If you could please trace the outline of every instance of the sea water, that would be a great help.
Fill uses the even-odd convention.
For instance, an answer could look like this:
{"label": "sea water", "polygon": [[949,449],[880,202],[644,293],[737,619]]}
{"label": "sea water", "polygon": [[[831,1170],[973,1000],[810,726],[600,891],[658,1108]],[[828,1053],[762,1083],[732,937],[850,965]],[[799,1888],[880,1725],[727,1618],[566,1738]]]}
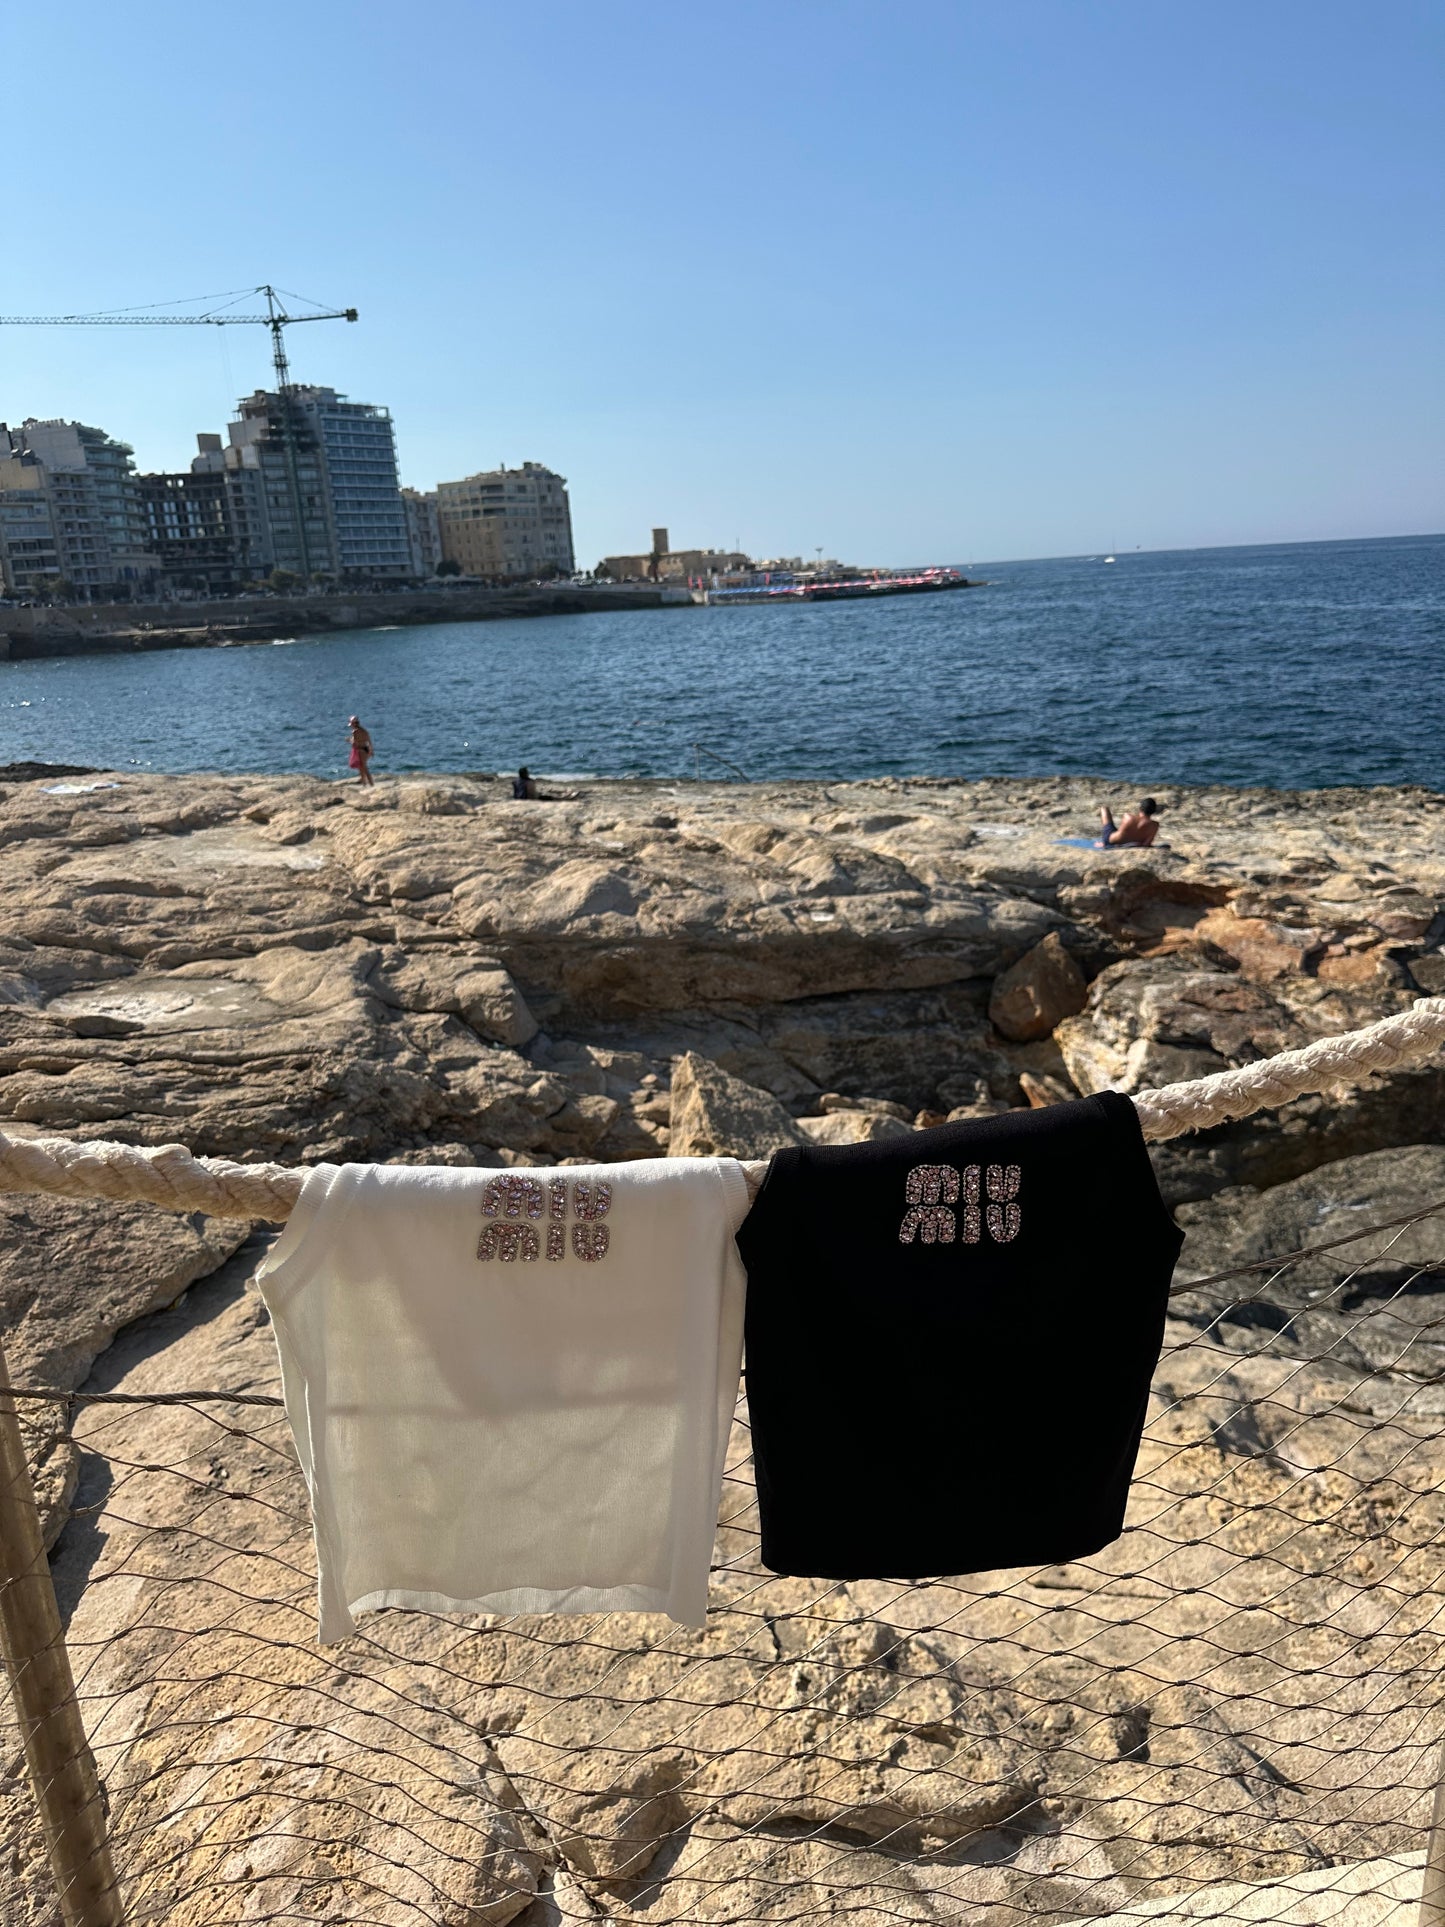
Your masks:
{"label": "sea water", "polygon": [[121,769],[346,773],[348,715],[359,714],[377,742],[376,772],[509,770],[524,762],[540,773],[771,778],[1084,774],[1146,786],[1174,781],[1299,786],[1414,782],[1445,789],[1445,536],[966,565],[988,586],[942,594],[818,605],[681,608],[355,631],[270,645],[0,663],[0,762],[30,759]]}

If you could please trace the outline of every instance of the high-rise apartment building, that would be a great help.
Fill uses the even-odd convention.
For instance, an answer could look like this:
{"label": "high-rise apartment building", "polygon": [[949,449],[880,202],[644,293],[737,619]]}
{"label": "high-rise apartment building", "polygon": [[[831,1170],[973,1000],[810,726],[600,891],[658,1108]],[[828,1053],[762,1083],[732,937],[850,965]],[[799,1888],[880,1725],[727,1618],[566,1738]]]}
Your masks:
{"label": "high-rise apartment building", "polygon": [[542,465],[526,461],[519,470],[504,468],[437,485],[437,507],[443,558],[456,561],[464,573],[491,579],[514,579],[572,573],[575,567],[570,511],[565,479]]}
{"label": "high-rise apartment building", "polygon": [[191,459],[191,475],[219,477],[225,492],[237,578],[242,583],[260,580],[270,572],[276,557],[259,450],[254,441],[223,441],[218,433],[197,434],[198,454]]}
{"label": "high-rise apartment building", "polygon": [[230,492],[224,472],[205,468],[191,472],[146,474],[138,477],[142,510],[145,517],[148,547],[157,557],[163,580],[173,587],[211,595],[234,594],[244,579],[231,514]]}
{"label": "high-rise apartment building", "polygon": [[[0,587],[7,596],[28,598],[42,593],[62,576],[49,497],[45,484],[45,474],[37,458],[29,454],[0,454]],[[0,448],[8,448],[8,432],[0,425]]]}
{"label": "high-rise apartment building", "polygon": [[328,387],[294,386],[283,394],[259,390],[240,401],[225,444],[215,435],[200,436],[191,474],[221,474],[225,479],[228,512],[238,572],[242,579],[281,568],[308,580],[317,577],[344,582],[406,580],[413,573],[410,539],[398,481],[393,425],[387,410],[351,401]]}
{"label": "high-rise apartment building", "polygon": [[293,409],[316,443],[326,484],[327,505],[335,547],[337,572],[345,579],[405,579],[412,571],[405,513],[401,503],[393,424],[387,409],[353,402],[329,388],[300,387],[289,390]]}
{"label": "high-rise apartment building", "polygon": [[436,491],[427,493],[404,487],[401,494],[406,519],[413,574],[420,578],[433,577],[442,555]]}
{"label": "high-rise apartment building", "polygon": [[253,563],[265,573],[278,568],[309,580],[312,576],[339,577],[340,567],[330,514],[323,453],[298,409],[292,411],[288,432],[287,413],[290,397],[259,390],[238,402],[238,419],[229,424],[224,466],[241,481],[237,492],[245,498]]}
{"label": "high-rise apartment building", "polygon": [[27,589],[42,589],[62,579],[73,592],[90,601],[147,592],[155,578],[159,564],[146,545],[146,529],[131,448],[93,427],[80,423],[30,418],[14,430],[0,423],[0,522],[5,526],[6,572],[13,590],[25,576]]}

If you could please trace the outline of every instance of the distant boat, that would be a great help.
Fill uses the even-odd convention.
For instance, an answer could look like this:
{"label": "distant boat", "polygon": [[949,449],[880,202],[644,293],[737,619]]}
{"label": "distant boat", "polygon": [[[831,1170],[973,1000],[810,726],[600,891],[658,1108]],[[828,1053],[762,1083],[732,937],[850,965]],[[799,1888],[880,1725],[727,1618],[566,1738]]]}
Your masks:
{"label": "distant boat", "polygon": [[1114,563],[1116,559],[1113,555],[1109,555],[1102,559],[1106,563]]}

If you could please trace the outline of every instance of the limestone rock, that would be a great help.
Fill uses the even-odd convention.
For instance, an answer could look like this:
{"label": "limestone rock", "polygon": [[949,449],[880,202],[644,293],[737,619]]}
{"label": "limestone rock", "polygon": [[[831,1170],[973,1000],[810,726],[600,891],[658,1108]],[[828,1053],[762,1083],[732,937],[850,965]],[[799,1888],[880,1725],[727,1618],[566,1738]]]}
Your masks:
{"label": "limestone rock", "polygon": [[909,1107],[887,1099],[871,1097],[849,1097],[833,1091],[823,1095],[818,1101],[818,1109],[823,1114],[846,1111],[871,1112],[875,1114],[894,1118],[906,1124],[911,1121]]}
{"label": "limestone rock", "polygon": [[154,1206],[33,1196],[0,1196],[0,1325],[13,1381],[73,1389],[79,1386],[122,1327],[176,1300],[194,1281],[215,1271],[250,1235],[246,1223],[173,1213]]}
{"label": "limestone rock", "polygon": [[525,1046],[537,1033],[539,1026],[509,974],[499,967],[495,970],[470,973],[459,980],[457,990],[461,1013],[467,1023],[484,1038],[511,1046]]}
{"label": "limestone rock", "polygon": [[1056,921],[1052,911],[988,886],[973,888],[943,877],[925,887],[903,861],[879,851],[837,846],[805,830],[780,837],[765,854],[684,834],[617,841],[604,860],[578,854],[572,841],[581,813],[560,809],[545,819],[551,849],[530,820],[525,844],[516,818],[504,827],[510,887],[499,893],[493,875],[457,883],[453,909],[464,931],[487,942],[520,979],[558,991],[579,1008],[675,1009],[727,1000],[755,1005],[826,993],[945,984],[987,974],[1012,960]]}
{"label": "limestone rock", "polygon": [[989,1018],[1004,1037],[1023,1043],[1048,1036],[1063,1019],[1073,1016],[1084,1007],[1088,987],[1083,973],[1056,932],[1051,932],[995,980],[989,1006]]}
{"label": "limestone rock", "polygon": [[[489,780],[408,777],[367,796],[307,778],[164,778],[124,773],[106,788],[62,797],[15,779],[0,802],[10,913],[0,945],[0,1115],[53,1130],[110,1130],[223,1155],[383,1157],[462,1143],[478,1155],[568,1156],[587,1133],[571,1102],[603,1095],[622,1107],[593,1144],[597,1156],[655,1155],[666,1121],[641,1115],[630,1085],[538,1084],[540,1036],[639,1052],[664,1086],[672,1058],[693,1050],[798,1113],[818,1110],[823,1093],[864,1094],[915,1114],[1021,1100],[1020,1074],[1061,1074],[987,1024],[989,988],[1018,961],[1066,953],[1098,978],[1085,1009],[1059,1026],[1078,1087],[1135,1087],[1211,1069],[1403,1008],[1440,962],[1445,826],[1433,800],[1378,791],[1295,797],[1198,789],[1169,796],[1171,851],[1096,853],[1057,840],[1090,827],[1092,786],[1076,783],[908,781],[816,786],[596,783],[580,801],[514,812]],[[1429,1080],[1398,1074],[1325,1116],[1322,1157],[1416,1133]],[[1219,1145],[1263,1142],[1248,1132],[1163,1153],[1186,1191],[1246,1174]],[[1264,1168],[1271,1178],[1299,1168],[1311,1141],[1283,1120]],[[566,1114],[552,1149],[547,1119]]]}
{"label": "limestone rock", "polygon": [[454,954],[429,947],[412,956],[401,946],[385,958],[385,968],[371,979],[370,986],[386,1003],[409,1011],[457,1014],[485,1040],[513,1046],[526,1045],[538,1032],[538,1024],[508,972],[496,959],[471,954],[464,948]]}
{"label": "limestone rock", "polygon": [[961,1076],[941,1080],[938,1087],[938,1098],[946,1113],[965,1111],[972,1114],[986,1114],[1005,1107],[992,1097],[988,1079],[975,1076]]}
{"label": "limestone rock", "polygon": [[572,1098],[559,1110],[547,1118],[547,1147],[560,1155],[590,1155],[601,1140],[609,1134],[621,1111],[618,1101],[604,1095],[584,1094]]}
{"label": "limestone rock", "polygon": [[1071,1100],[1077,1093],[1062,1079],[1025,1070],[1019,1073],[1020,1087],[1030,1107],[1039,1108]]}
{"label": "limestone rock", "polygon": [[1318,982],[1329,986],[1355,990],[1386,989],[1419,982],[1413,969],[1408,972],[1386,945],[1377,945],[1340,954],[1328,953],[1318,960],[1315,974]]}
{"label": "limestone rock", "polygon": [[481,800],[475,787],[438,783],[405,783],[399,786],[398,808],[425,816],[462,816],[477,808]]}
{"label": "limestone rock", "polygon": [[545,1744],[519,1735],[499,1735],[494,1742],[500,1764],[524,1794],[528,1810],[539,1818],[548,1838],[575,1872],[612,1885],[642,1871],[654,1858],[663,1842],[686,1822],[689,1805],[684,1793],[691,1776],[692,1761],[685,1750],[660,1744],[641,1751],[595,1745],[595,1713],[589,1705],[573,1703],[547,1721]]}
{"label": "limestone rock", "polygon": [[904,1927],[983,1927],[984,1913],[958,1910],[960,1884],[1002,1886],[998,1879],[952,1867],[936,1872],[894,1853],[885,1839],[873,1850],[857,1841],[805,1826],[789,1838],[785,1871],[780,1864],[777,1841],[764,1832],[750,1833],[704,1815],[688,1828],[668,1854],[667,1878],[648,1882],[626,1913],[635,1927],[741,1927],[742,1923],[846,1921]]}
{"label": "limestone rock", "polygon": [[[1445,1283],[1436,1276],[1445,1248],[1445,1145],[1424,1144],[1383,1150],[1322,1165],[1300,1177],[1262,1192],[1233,1187],[1176,1211],[1187,1238],[1175,1275],[1179,1282],[1350,1238],[1334,1249],[1292,1264],[1269,1288],[1273,1302],[1293,1307],[1295,1315],[1283,1343],[1292,1351],[1324,1348],[1340,1360],[1356,1359],[1366,1371],[1388,1364],[1389,1349],[1415,1340],[1416,1349],[1438,1350],[1445,1367]],[[1198,1306],[1228,1304],[1230,1285],[1200,1295]],[[1397,1220],[1436,1207],[1439,1213],[1415,1225],[1398,1226]],[[1378,1362],[1363,1357],[1360,1345],[1383,1347]],[[1329,1296],[1347,1280],[1346,1298],[1337,1303]],[[1395,1227],[1360,1237],[1372,1224]],[[1183,1304],[1191,1317],[1197,1301],[1192,1297]]]}
{"label": "limestone rock", "polygon": [[1171,1899],[1148,1901],[1078,1923],[1077,1927],[1204,1927],[1322,1927],[1387,1927],[1417,1911],[1422,1892],[1424,1851],[1400,1851],[1387,1856],[1254,1880],[1211,1884]]}
{"label": "limestone rock", "polygon": [[729,1156],[746,1159],[766,1158],[782,1147],[811,1141],[776,1099],[692,1052],[677,1061],[672,1077],[669,1152],[673,1156]]}
{"label": "limestone rock", "polygon": [[1106,969],[1089,989],[1086,1011],[1059,1024],[1055,1034],[1072,1081],[1084,1093],[1106,1088],[1131,1091],[1185,1078],[1205,1075],[1301,1044],[1310,1035],[1303,1022],[1264,987],[1225,970],[1210,968],[1197,954],[1125,961]]}
{"label": "limestone rock", "polygon": [[[757,1035],[798,1081],[801,1072],[806,1094],[857,1091],[894,1103],[910,1116],[959,1081],[1008,1084],[1009,1064],[986,1025],[984,984],[975,982],[908,991],[899,990],[799,999],[757,1013]],[[728,1060],[726,1067],[774,1089],[791,1106],[795,1097],[766,1075],[757,1075]]]}
{"label": "limestone rock", "polygon": [[[1091,987],[1085,1012],[1061,1024],[1055,1035],[1071,1080],[1082,1093],[1111,1088],[1129,1092],[1216,1073],[1371,1021],[1409,1005],[1411,995],[1394,986],[1362,992],[1325,984],[1312,977],[1256,982],[1195,950],[1129,959],[1105,969]],[[1429,1059],[1334,1093],[1311,1096],[1217,1129],[1203,1139],[1156,1146],[1153,1155],[1168,1197],[1174,1200],[1208,1195],[1225,1184],[1277,1185],[1320,1164],[1425,1137],[1436,1129],[1445,1094],[1445,1065]]]}
{"label": "limestone rock", "polygon": [[1290,926],[1259,916],[1241,915],[1234,905],[1213,909],[1193,926],[1193,939],[1215,945],[1238,963],[1243,975],[1253,981],[1270,982],[1302,974],[1307,962],[1323,950],[1324,942],[1318,931],[1307,926]]}
{"label": "limestone rock", "polygon": [[[73,1390],[84,1382],[93,1364],[123,1326],[175,1300],[196,1280],[214,1271],[250,1234],[246,1224],[173,1214],[157,1207],[26,1196],[0,1198],[0,1331],[12,1384]],[[76,1454],[64,1438],[63,1405],[26,1401],[20,1412],[48,1544],[65,1523],[77,1471]]]}
{"label": "limestone rock", "polygon": [[795,1120],[798,1129],[816,1144],[837,1145],[871,1142],[904,1134],[911,1134],[912,1125],[890,1114],[867,1110],[836,1109],[818,1117],[806,1117]]}

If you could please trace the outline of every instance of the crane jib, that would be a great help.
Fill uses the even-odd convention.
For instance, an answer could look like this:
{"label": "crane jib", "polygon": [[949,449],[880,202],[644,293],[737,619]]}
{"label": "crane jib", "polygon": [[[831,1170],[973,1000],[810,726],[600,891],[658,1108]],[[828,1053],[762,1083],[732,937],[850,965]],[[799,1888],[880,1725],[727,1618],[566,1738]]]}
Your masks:
{"label": "crane jib", "polygon": [[60,316],[18,316],[0,315],[0,325],[76,325],[168,326],[173,325],[291,325],[298,322],[333,320],[339,319],[354,323],[358,318],[358,309],[349,309],[308,314],[246,315],[224,314],[193,316],[70,315]]}
{"label": "crane jib", "polygon": [[283,307],[279,289],[267,283],[254,289],[233,291],[231,296],[206,296],[193,299],[240,299],[253,293],[265,297],[267,312],[249,315],[225,311],[186,315],[121,311],[53,316],[0,316],[0,325],[89,326],[265,325],[272,333],[272,358],[279,404],[279,438],[283,451],[292,516],[297,535],[302,576],[310,577],[310,559],[297,453],[298,433],[295,418],[295,404],[284,340],[284,329],[292,323],[331,320],[358,321],[358,309],[322,310],[292,314]]}

